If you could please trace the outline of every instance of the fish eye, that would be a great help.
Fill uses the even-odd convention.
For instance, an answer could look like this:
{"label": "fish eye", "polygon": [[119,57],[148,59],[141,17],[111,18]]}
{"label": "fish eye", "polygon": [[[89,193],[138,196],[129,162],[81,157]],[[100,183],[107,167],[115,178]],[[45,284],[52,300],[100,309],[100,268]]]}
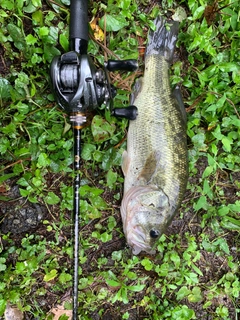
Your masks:
{"label": "fish eye", "polygon": [[150,233],[150,237],[153,238],[157,238],[160,234],[161,233],[157,230],[151,230]]}

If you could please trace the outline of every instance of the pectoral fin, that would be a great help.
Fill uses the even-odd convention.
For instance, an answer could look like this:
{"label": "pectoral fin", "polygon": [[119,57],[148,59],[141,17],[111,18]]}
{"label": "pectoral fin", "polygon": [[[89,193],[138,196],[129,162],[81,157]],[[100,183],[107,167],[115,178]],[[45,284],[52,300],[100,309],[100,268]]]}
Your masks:
{"label": "pectoral fin", "polygon": [[125,177],[127,173],[129,168],[130,160],[130,159],[126,150],[125,150],[122,155],[122,170]]}
{"label": "pectoral fin", "polygon": [[142,82],[143,82],[142,78],[139,78],[135,81],[132,92],[130,96],[130,104],[134,104],[134,102],[141,91],[142,86],[143,86]]}
{"label": "pectoral fin", "polygon": [[142,169],[138,177],[139,181],[140,180],[144,179],[147,183],[151,180],[156,170],[160,157],[159,153],[155,150],[148,156]]}

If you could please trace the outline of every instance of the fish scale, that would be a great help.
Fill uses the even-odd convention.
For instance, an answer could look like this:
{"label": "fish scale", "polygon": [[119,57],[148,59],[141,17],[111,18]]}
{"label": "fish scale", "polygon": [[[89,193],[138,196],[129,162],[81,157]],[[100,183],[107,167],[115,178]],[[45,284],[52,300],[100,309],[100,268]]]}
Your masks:
{"label": "fish scale", "polygon": [[[124,153],[122,166],[125,177],[124,184],[124,193],[121,208],[124,230],[128,243],[136,254],[143,250],[152,253],[154,244],[175,216],[184,196],[188,177],[186,122],[183,115],[184,111],[172,93],[169,81],[169,62],[164,51],[166,47],[159,46],[158,52],[154,50],[149,50],[145,58],[145,67],[144,76],[141,82],[141,88],[136,97],[134,103],[138,109],[138,115],[136,120],[130,122],[127,137],[127,152]],[[168,31],[161,26],[161,31],[167,39],[165,45],[172,41],[171,34],[176,37],[176,29]],[[161,37],[151,36],[155,40],[162,41]],[[158,25],[164,23],[161,17],[157,22]]]}

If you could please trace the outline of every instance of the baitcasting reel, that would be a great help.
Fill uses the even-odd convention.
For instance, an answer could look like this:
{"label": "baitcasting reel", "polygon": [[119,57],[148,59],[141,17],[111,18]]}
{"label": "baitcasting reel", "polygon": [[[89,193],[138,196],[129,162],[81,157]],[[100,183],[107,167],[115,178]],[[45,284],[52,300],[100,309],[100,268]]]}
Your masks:
{"label": "baitcasting reel", "polygon": [[122,109],[112,109],[113,103],[113,99],[116,94],[116,89],[110,84],[108,71],[124,70],[129,71],[135,71],[138,65],[136,60],[128,60],[120,61],[110,60],[104,64],[103,69],[97,69],[93,63],[90,57],[87,53],[88,45],[88,0],[71,0],[70,11],[70,52],[64,54],[53,59],[50,72],[53,91],[60,106],[71,116],[71,120],[80,128],[85,124],[87,115],[94,109],[101,106],[102,103],[109,105],[114,116],[118,116],[125,117],[132,120],[136,118],[137,112],[137,108],[132,106]]}
{"label": "baitcasting reel", "polygon": [[135,119],[137,115],[137,109],[135,106],[131,106],[124,108],[113,109],[113,99],[116,94],[116,88],[112,85],[110,83],[108,71],[124,70],[129,71],[134,71],[138,68],[136,60],[125,60],[121,61],[115,60],[108,60],[104,65],[103,69],[96,69],[96,68],[88,54],[84,53],[82,54],[75,51],[71,51],[53,59],[51,66],[51,75],[53,88],[58,103],[66,112],[70,114],[70,120],[74,122],[80,129],[84,124],[86,122],[87,116],[91,111],[101,106],[103,103],[110,107],[112,114],[116,116],[124,117],[131,120]]}

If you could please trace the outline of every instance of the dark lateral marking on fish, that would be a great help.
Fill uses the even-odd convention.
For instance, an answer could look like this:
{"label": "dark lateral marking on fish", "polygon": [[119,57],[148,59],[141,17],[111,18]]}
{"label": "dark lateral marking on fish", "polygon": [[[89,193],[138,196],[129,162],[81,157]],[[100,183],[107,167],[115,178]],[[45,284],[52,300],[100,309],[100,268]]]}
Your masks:
{"label": "dark lateral marking on fish", "polygon": [[144,179],[147,183],[150,181],[156,170],[160,157],[159,153],[155,150],[154,151],[150,153],[150,154],[147,158],[143,167],[143,168],[138,177],[139,181],[141,179]]}

